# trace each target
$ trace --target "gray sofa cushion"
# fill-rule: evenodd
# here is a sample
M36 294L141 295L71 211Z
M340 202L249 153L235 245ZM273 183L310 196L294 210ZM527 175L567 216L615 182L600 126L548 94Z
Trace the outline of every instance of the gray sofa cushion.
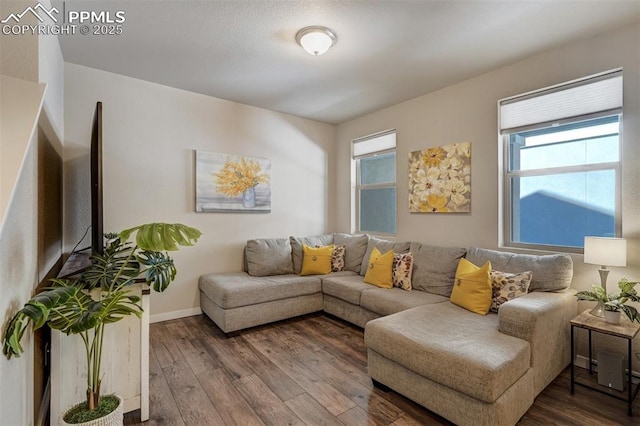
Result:
M529 342L498 332L498 315L492 313L482 317L448 302L418 307L373 320L365 325L365 343L368 348L408 369L433 381L490 404L497 400L504 392L527 372L530 366L530 347Z
M410 251L413 255L413 269L412 286L413 288L446 297L450 296L454 284L455 274L459 260L465 255L467 249L454 247L439 247L429 246L416 242L411 242Z
M291 254L293 265L294 274L300 274L302 269L303 257L303 244L311 247L320 246L325 246L333 244L333 234L325 234L306 237L289 237L291 248Z
M245 252L247 263L247 271L250 275L259 277L265 276L291 274L294 272L293 267L290 242L288 238L280 238L276 239L257 239L247 241Z
M322 289L323 293L348 302L355 305L360 305L360 300L361 294L364 290L373 289L372 285L363 282L362 277L358 275L352 276L330 276L322 276Z
M263 277L253 277L243 272L236 273L210 274L201 276L199 280L199 288L218 306L224 309L229 309L300 296L319 293L321 289L320 277L302 277L295 275L286 275Z
M395 253L408 253L411 243L403 241L399 242L384 240L373 237L370 236L367 246L367 249L363 257L360 272L360 276L365 276L368 266L368 262L374 247L378 248L379 251L383 254L391 250Z
M511 253L474 247L469 249L466 257L469 261L477 265L483 265L488 259L491 263L492 269L506 272L515 273L528 271L532 271L532 280L529 289L530 292L535 291L551 291L562 290L570 287L573 274L573 265L571 257L566 254L542 255L543 256Z
M371 311L381 315L388 315L411 308L435 303L439 303L449 301L445 297L421 291L408 291L397 288L388 289L378 288L371 288L362 292L360 299L360 306Z
M357 235L338 233L334 233L334 244L339 245L345 245L345 271L352 271L360 274L361 268L362 260L367 248L369 238L368 235L362 234Z

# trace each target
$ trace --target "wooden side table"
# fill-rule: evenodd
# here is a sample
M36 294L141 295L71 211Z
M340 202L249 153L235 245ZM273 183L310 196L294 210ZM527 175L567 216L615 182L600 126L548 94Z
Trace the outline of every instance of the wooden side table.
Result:
M632 380L632 352L633 340L640 330L640 324L631 322L624 317L620 324L613 324L607 323L604 319L590 314L589 309L585 311L570 321L571 325L571 394L574 394L576 384L599 392L614 398L627 402L628 406L628 416L633 416L632 409L633 402L640 388L640 383L634 386ZM626 389L619 391L601 386L597 384L597 380L593 375L592 338L592 331L617 337L622 338L627 340L628 351L627 358L628 362L627 371ZM575 354L574 331L576 327L588 330L589 361L588 370L588 374L583 374L577 377L574 364Z

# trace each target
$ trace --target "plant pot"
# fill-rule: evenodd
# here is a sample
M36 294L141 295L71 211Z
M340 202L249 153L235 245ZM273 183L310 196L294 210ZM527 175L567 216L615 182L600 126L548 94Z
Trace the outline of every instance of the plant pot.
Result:
M621 312L619 311L609 311L605 310L604 313L604 317L606 322L612 324L619 324L620 322L621 316Z
M59 426L64 426L123 426L124 406L124 401L119 395L115 395L119 400L119 405L110 413L100 418L95 419L87 422L79 423L68 423L63 419L67 413L71 408L63 412L59 420Z

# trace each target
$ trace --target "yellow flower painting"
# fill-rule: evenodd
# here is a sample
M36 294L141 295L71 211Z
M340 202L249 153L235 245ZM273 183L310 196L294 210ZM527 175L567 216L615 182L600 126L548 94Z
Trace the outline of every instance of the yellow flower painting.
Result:
M271 165L268 159L200 151L196 151L196 212L270 212L271 200L270 177Z
M263 172L259 163L255 160L249 159L243 157L236 161L228 160L219 172L213 174L216 184L217 190L229 197L235 197L256 186L261 183L268 183L270 178Z
M463 142L439 147L435 147L409 153L409 212L439 213L462 212L470 212L471 189L470 185L471 175L471 147L470 142Z

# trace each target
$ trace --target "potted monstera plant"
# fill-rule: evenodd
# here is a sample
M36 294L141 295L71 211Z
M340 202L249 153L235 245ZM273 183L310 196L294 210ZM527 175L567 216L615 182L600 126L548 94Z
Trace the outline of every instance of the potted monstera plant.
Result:
M576 293L578 300L596 301L603 304L605 319L607 322L615 324L619 323L622 311L632 322L640 322L640 316L636 308L627 304L628 301L636 302L640 302L640 298L635 288L638 282L629 281L625 278L621 278L618 283L619 292L613 293L607 293L605 289L599 285L594 285L592 290L582 291Z
M86 400L73 407L64 414L60 424L94 424L107 425L123 423L123 403L121 398L115 395L101 395L101 370L104 330L107 325L117 322L129 315L141 316L142 310L139 297L130 293L130 285L142 278L154 291L163 292L174 279L177 271L173 261L167 252L178 250L179 246L193 246L201 235L200 231L182 224L150 223L127 229L117 234L105 234L104 253L91 255L91 264L78 279L53 279L51 287L33 297L10 320L3 339L3 353L9 358L20 355L23 351L20 341L32 323L34 330L46 325L68 335L75 334L80 336L85 346L87 367L87 383ZM135 242L128 241L135 235Z

